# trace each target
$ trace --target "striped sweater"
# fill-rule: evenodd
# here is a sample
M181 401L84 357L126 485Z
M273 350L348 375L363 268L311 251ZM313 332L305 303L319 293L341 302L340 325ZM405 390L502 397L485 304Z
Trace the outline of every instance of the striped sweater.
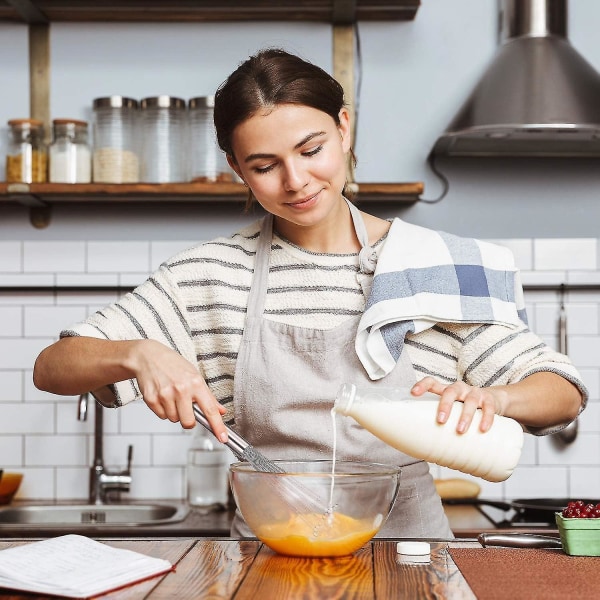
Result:
M115 340L152 338L172 347L197 366L217 399L228 409L224 420L232 420L233 382L237 355L241 341L261 222L256 222L228 238L218 238L183 251L164 263L150 278L117 302L97 312L86 320L62 332L61 336L87 336ZM553 351L524 325L516 330L498 325L466 325L441 324L406 338L406 347L418 378L431 374L443 383L461 379L472 385L483 386L511 383L537 371L551 371L561 374L585 391L577 372L566 356ZM373 275L360 274L358 254L316 254L295 246L274 234L270 259L265 318L291 325L325 330L336 327L346 319L362 314ZM110 386L116 407L140 397L139 387L133 379ZM385 243L385 237L374 247L379 253Z

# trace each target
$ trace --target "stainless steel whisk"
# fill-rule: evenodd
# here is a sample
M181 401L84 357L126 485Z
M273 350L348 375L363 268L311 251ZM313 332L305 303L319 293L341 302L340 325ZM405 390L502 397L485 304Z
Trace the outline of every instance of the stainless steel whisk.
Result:
M274 478L269 478L269 482L277 488L277 492L282 494L288 503L300 514L326 514L329 508L306 488L288 478L275 476L279 474L286 474L282 468L257 450L241 436L225 425L228 435L228 440L225 444L240 461L247 462L251 464L255 470L274 474ZM206 417L198 406L194 404L193 409L196 421L212 433L212 429Z

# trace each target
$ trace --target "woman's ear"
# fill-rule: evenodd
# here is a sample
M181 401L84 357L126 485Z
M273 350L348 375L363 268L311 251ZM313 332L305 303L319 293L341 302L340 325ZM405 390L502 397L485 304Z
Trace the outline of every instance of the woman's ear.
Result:
M226 153L226 158L229 165L238 176L245 183L244 177L242 175L238 165L234 158L230 155Z
M343 107L340 111L338 116L339 120L338 130L339 130L342 141L342 147L344 152L346 153L350 151L352 145L351 132L350 114L347 108Z

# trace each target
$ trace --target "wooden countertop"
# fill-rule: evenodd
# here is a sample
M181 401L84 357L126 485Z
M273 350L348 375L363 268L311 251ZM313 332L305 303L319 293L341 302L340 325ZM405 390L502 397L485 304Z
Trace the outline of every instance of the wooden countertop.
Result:
M181 598L213 598L243 600L289 598L299 598L321 600L332 598L376 598L380 600L395 598L435 598L439 600L450 598L476 598L447 551L448 547L480 547L478 543L471 541L431 542L431 563L417 563L404 560L396 553L396 540L373 540L351 556L327 559L294 558L277 555L258 541L220 540L128 539L110 540L104 539L103 543L166 559L176 566L175 571L104 596L103 598L126 598L130 600L146 598L150 600ZM0 598L17 599L33 598L32 595L0 590ZM0 550L13 546L31 542L31 540L0 540Z

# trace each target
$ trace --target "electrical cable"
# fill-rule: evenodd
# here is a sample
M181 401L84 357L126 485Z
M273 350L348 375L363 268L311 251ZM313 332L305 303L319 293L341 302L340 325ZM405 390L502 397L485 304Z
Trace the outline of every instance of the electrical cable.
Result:
M437 198L429 199L424 198L420 196L418 197L418 201L427 203L432 204L436 203L442 200L447 194L449 190L449 182L446 176L440 171L435 162L435 155L432 150L427 157L427 162L431 170L438 178L441 182L443 187L441 194Z
M355 69L355 82L354 117L354 135L352 144L353 148L356 148L358 125L358 121L362 83L363 70L361 45L358 21L355 21L354 25L356 54Z
M354 110L354 133L351 147L356 148L360 107L360 103L362 87L363 69L362 53L359 26L358 21L354 22L354 34L356 55L355 66L355 87ZM427 163L432 171L442 183L442 192L437 198L429 199L418 196L418 201L431 204L439 202L446 196L449 190L449 181L445 175L440 171L435 162L435 156L432 150L427 157Z

